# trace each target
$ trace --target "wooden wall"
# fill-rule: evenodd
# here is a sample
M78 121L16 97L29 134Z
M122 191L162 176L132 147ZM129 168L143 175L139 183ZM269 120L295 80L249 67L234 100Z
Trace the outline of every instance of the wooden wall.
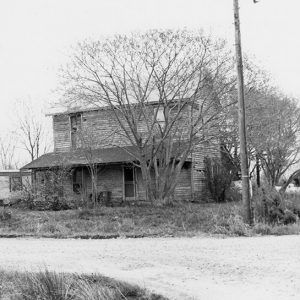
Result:
M121 128L113 112L107 109L83 112L82 113L81 124L82 124L80 132L77 133L78 137L78 145L83 142L94 148L101 148L117 146L126 146L131 144ZM70 115L53 115L53 122L54 151L59 152L67 152L72 149L71 140L71 134ZM143 135L149 134L147 129L146 120L141 118L137 124L139 132ZM183 128L188 118L188 114L187 110L182 114L182 118L179 122L179 128ZM151 111L147 112L149 118L153 117L153 108L150 106ZM129 129L125 122L125 129ZM184 132L180 132L181 136ZM120 120L123 117L119 116ZM154 135L155 129L153 133Z
M131 145L120 128L113 112L107 109L93 111L82 112L82 126L81 131L83 135L79 138L86 141L84 143L89 143L92 148L100 148ZM214 140L216 142L196 145L192 155L192 166L189 170L183 169L176 192L176 198L192 198L197 201L205 200L207 196L204 157L220 157L220 151L218 141ZM54 147L55 151L60 152L67 152L72 150L71 139L70 115L53 115ZM118 198L122 197L122 188L121 179L123 179L118 170L112 168L111 171L107 170L105 174L99 182L99 186L104 188L107 187L111 189L113 193L113 197ZM138 197L142 199L146 196L141 179L141 174L137 173L139 179L137 186ZM147 128L145 120L140 120L138 125L141 132L147 132ZM190 119L188 108L183 114L182 122L183 126ZM216 128L212 128L209 130L216 130ZM184 135L184 128L181 135Z
M70 132L71 128L70 123L70 119L69 115L56 115L58 116L53 116L53 129L54 147L54 151L57 152L66 152L71 150L71 137Z
M19 172L11 173L9 173L1 172L0 177L0 200L3 199L9 198L10 194L11 196L10 185L10 177L15 176L13 177L17 177L21 176ZM31 186L31 174L25 173L23 173L22 176L22 184L28 187L30 184Z
M107 191L111 192L111 198L114 203L120 203L124 200L123 193L124 193L123 188L123 166L118 164L114 165L109 165L102 167L98 175L97 182L98 192ZM84 190L82 194L76 194L73 190L73 181L71 176L66 177L63 183L64 191L64 195L73 200L78 202L82 198L86 199L91 193L92 188L91 183L91 178L89 173L86 168L83 173L84 179ZM191 199L191 171L190 167L183 169L180 175L180 179L175 191L175 198L178 200L182 200L187 201ZM145 188L140 169L136 169L136 200L145 201ZM41 183L41 179L44 178L43 171L38 171L35 176L37 183L37 189Z
M10 189L9 186L10 182L9 180L9 176L0 176L0 199L4 199L9 197L10 193Z
M130 145L130 143L121 130L116 119L114 114L109 110L100 110L96 111L82 112L82 125L81 129L77 134L78 146L82 143L88 144L88 147L95 148L101 148L117 146L123 146ZM54 151L59 152L67 152L72 150L71 139L71 134L70 115L58 115L53 117L53 121Z

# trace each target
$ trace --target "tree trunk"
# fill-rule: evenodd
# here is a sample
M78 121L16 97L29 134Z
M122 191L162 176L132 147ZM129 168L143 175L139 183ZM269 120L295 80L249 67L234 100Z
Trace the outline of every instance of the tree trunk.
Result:
M256 154L256 175L257 187L259 188L261 184L260 177L260 162L258 154Z
M153 203L153 198L151 184L151 176L149 167L147 165L146 159L143 159L143 156L142 159L140 161L140 167L142 175L143 181L144 181L145 193L146 201L151 201L149 202Z

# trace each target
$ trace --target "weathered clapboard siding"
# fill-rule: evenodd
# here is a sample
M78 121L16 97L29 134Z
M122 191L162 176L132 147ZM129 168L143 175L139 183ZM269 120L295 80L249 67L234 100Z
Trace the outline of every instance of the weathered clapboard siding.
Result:
M114 113L108 109L101 109L97 110L82 112L80 132L76 133L77 137L76 145L80 145L83 143L88 143L90 148L100 148L116 146L120 147L124 146L131 145L130 141L119 124ZM71 134L70 115L54 115L53 121L54 150L57 152L67 152L72 149ZM178 122L178 136L184 136L184 128L186 128L185 123L188 121L188 108L182 113L182 117ZM146 119L141 118L137 124L140 135L149 135ZM153 109L151 106L147 114L147 118L153 117ZM125 121L125 130L130 131ZM171 118L177 112L173 111L170 116ZM152 134L155 134L156 127L155 126Z
M131 145L131 143L122 130L115 116L114 110L106 109L77 112L81 115L80 137L78 131L76 133L78 141L75 143L80 146L84 143L91 148L105 148L115 146L121 147ZM178 184L175 193L175 198L182 199L192 198L197 201L200 201L207 197L206 180L204 161L204 157L220 157L220 151L218 142L215 138L215 142L200 143L196 145L191 155L192 161L191 167L182 170ZM72 147L70 115L53 115L54 147L56 152L67 152L72 150L75 146ZM112 192L112 199L123 199L123 179L122 166L106 167L106 171L99 178L99 190L108 190ZM192 107L187 105L185 109L181 112L181 117L178 121L177 126L178 132L174 135L174 139L179 139L182 141L188 137L187 130L191 121L191 113L198 114L197 110L192 110ZM136 185L136 194L138 199L145 199L145 190L140 169L136 173L137 182ZM140 133L149 134L146 119L140 118L137 125ZM206 130L205 134L213 136L216 127L211 124ZM146 113L148 118L152 119L155 107L151 105ZM208 107L207 112L207 117L214 112L214 108ZM170 119L176 114L176 107L170 112ZM155 126L151 135L157 134L158 126ZM202 139L203 132L198 134L199 141ZM72 182L70 182L68 189L72 192ZM125 125L125 129L129 129L127 125Z
M220 150L219 145L216 141L215 143L208 143L205 145L198 145L194 148L192 158L192 192L194 201L198 201L209 200L210 195L208 194L207 187L206 176L205 165L204 161L205 157L212 158L220 158Z
M175 195L174 195L176 200L180 200L187 201L191 200L191 169L192 168L188 167L182 169L175 191ZM136 199L140 201L142 201L146 200L145 186L142 177L141 170L137 168L136 173Z
M82 117L81 130L76 133L77 137L77 145L84 143L88 143L90 148L97 148L112 147L113 145L122 146L130 145L130 143L123 133L120 134L120 127L117 122L114 114L109 110L95 110L95 111L82 112ZM68 115L53 115L54 149L57 152L67 152L72 150L70 116Z
M120 164L114 165L108 165L102 168L98 174L97 181L97 186L98 192L107 191L111 192L111 198L112 202L116 203L120 203L125 200L124 197L124 188L123 173L123 169L124 165ZM136 200L145 200L145 190L140 169L135 169L136 187L135 185L136 192ZM91 178L89 174L87 174L86 178L87 196L92 192Z
M56 115L54 116L53 117L53 129L54 147L54 151L59 152L65 152L70 151L71 147L71 142L70 129L71 131L70 123L70 119L69 115Z
M108 109L103 109L105 110L91 111L82 113L82 129L83 139L90 143L92 148L102 148L116 146L120 147L124 146L133 145L126 134L125 134L124 128L132 139L134 137L130 134L130 129L127 123L122 121L122 117L120 114L118 117L121 121L124 127L122 130L116 117L115 113ZM141 118L137 125L137 129L141 135L149 134L146 123L145 119ZM148 112L148 116L151 117L151 112Z
M116 203L120 203L125 200L124 197L123 166L120 163L116 165L108 165L102 168L98 174L97 181L97 188L99 193L103 191L107 191L111 192L111 198L112 202ZM175 198L178 200L183 200L187 201L191 199L191 168L184 168L181 173L175 192ZM77 195L73 192L72 181L71 177L66 179L64 186L65 193L70 196L74 198L74 201L76 201L81 197L87 197L91 194L92 190L91 178L87 169L84 174L85 183L84 184L84 191L82 195ZM145 187L140 169L136 169L135 172L136 184L135 188L136 194L136 200L141 201L146 201L145 191Z
M186 167L181 170L179 178L178 183L175 190L175 199L177 200L186 201L190 201L192 197L192 193L191 184L192 184L191 179L192 179L191 174L191 166L187 166L189 167Z
M102 167L98 174L97 181L97 185L98 193L103 192L111 192L111 201L119 203L123 201L123 170L121 165L109 165ZM83 187L80 194L76 194L73 190L73 183L72 176L66 178L64 184L64 191L65 195L72 201L77 202L81 199L85 201L88 199L92 192L92 183L90 173L86 167L83 174L84 183L83 181Z
M99 192L104 191L110 191L111 193L112 201L117 202L121 202L123 199L123 171L122 166L118 165L109 165L102 168L102 169L98 174L97 183L97 187ZM91 181L89 181L89 190L91 190Z
M9 176L0 176L0 199L4 199L8 197L9 197L10 193L10 187Z
M96 148L110 147L114 142L115 134L119 129L112 112L108 110L97 110L99 111L84 112L82 116L82 133L90 144L91 147ZM124 145L123 144L120 138L120 146Z

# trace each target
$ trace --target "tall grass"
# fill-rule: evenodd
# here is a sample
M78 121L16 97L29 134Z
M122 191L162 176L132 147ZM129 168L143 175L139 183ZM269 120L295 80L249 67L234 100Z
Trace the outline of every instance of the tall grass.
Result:
M63 273L57 273L46 270L35 273L28 273L19 275L16 282L19 295L18 299L30 300L32 299L55 300L60 300L75 299L72 294L72 287L75 281L70 277Z
M241 202L195 204L191 203L178 204L171 207L153 207L149 206L131 207L102 207L97 209L74 210L53 212L53 211L27 211L16 209L11 209L11 218L0 222L0 236L14 235L27 235L37 237L78 238L104 238L127 237L164 236L191 236L206 233L210 234L213 233L235 235L247 235L252 234L243 222L241 215ZM299 209L300 201L296 199L291 199L285 203L289 203L289 216L286 212L286 217L280 225L284 225L293 211ZM264 210L263 201L256 201L257 205L255 210L256 220L259 223L269 223L263 220L267 218L258 217ZM297 227L298 221L291 232L297 232ZM269 230L263 230L261 225L260 234ZM279 230L277 232L288 232L290 231ZM274 226L279 224L269 224Z
M77 282L78 283L75 291L76 295L76 299L81 300L102 300L119 299L122 295L121 291L119 294L115 289L111 289L108 287L104 286L100 288L95 284L94 284L89 281L84 279ZM126 299L126 297L123 298Z
M0 222L0 235L13 234L37 236L60 237L86 237L135 236L146 236L157 235L161 236L170 235L180 235L191 234L194 232L208 232L211 225L211 218L212 212L220 206L215 204L183 204L172 207L153 207L149 206L135 207L105 207L98 209L73 210L56 212L50 211L27 211L16 209L11 209L12 218L4 222ZM224 210L229 204L223 204Z
M58 273L47 270L44 271L20 273L14 272L9 273L4 271L0 272L0 299L31 300L117 300L135 300L139 299L148 300L162 300L167 298L154 294L150 293L144 289L122 282L117 281L106 277L95 275L80 275L64 273Z

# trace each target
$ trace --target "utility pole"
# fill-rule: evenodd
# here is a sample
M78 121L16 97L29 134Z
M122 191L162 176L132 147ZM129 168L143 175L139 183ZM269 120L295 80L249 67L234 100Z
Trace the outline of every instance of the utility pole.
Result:
M239 16L239 4L238 0L233 0L234 8L234 16L235 38L236 63L237 69L238 96L238 112L239 126L240 148L241 173L242 177L242 196L244 211L243 210L244 218L245 222L251 225L253 224L251 205L249 173L247 151L246 131L245 112L244 89L243 64L241 46L240 21Z

